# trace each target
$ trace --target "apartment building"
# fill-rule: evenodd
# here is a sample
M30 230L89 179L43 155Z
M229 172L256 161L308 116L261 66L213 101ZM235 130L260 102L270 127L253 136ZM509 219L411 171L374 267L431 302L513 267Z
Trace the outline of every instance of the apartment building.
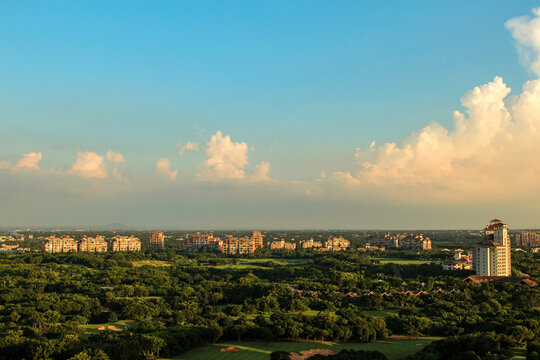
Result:
M399 242L399 248L405 249L409 249L428 250L432 248L432 243L430 238L426 237L422 234L417 235L409 234L401 239Z
M531 231L524 231L520 234L516 234L516 242L517 246L532 247L540 246L540 233L538 233Z
M76 241L69 236L60 237L52 236L47 238L46 238L42 246L42 251L52 253L71 252L78 252L78 245Z
M484 228L484 242L477 244L474 250L473 259L474 267L478 276L511 276L511 262L510 239L507 225L498 219L490 220L490 224Z
M288 242L287 242L283 239L279 240L281 241L274 241L270 243L269 244L269 248L272 250L276 249L295 250L296 248L296 243Z
M164 245L165 237L162 231L153 231L150 238L149 249L152 250L162 250L164 249Z
M473 258L472 253L464 254L463 251L458 249L455 252L453 257L443 260L442 263L443 270L447 271L452 270L469 270L473 269Z
M214 237L214 233L204 234L199 233L201 232L196 232L193 236L189 237L186 241L184 248L187 251L222 251L223 241L218 237Z
M140 240L133 235L127 236L122 236L118 235L113 237L109 247L110 251L116 252L133 251L141 251L141 244Z
M98 235L94 237L83 236L83 239L79 242L78 247L78 252L107 252L108 248L108 245L103 236Z
M341 236L337 237L331 236L329 236L327 240L324 242L323 247L329 249L345 249L349 247L351 242Z
M305 249L312 248L319 248L323 247L323 243L320 241L314 241L313 237L308 240L306 240L300 241L300 246Z
M432 248L432 242L430 238L425 236L422 234L416 235L412 233L398 233L394 235L386 233L382 236L378 233L376 233L368 238L368 242L373 246L382 247L389 249L410 249L427 250Z
M251 235L251 239L254 243L255 249L258 249L263 248L263 236L261 232L259 231L252 231Z

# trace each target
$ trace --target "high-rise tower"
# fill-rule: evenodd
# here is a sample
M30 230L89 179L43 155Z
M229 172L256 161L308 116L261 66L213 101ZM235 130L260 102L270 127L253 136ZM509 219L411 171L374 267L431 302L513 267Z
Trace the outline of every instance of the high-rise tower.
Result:
M500 220L495 219L490 221L490 224L484 228L484 242L477 244L475 249L473 258L474 266L477 275L482 276L511 276L511 264L510 239L507 225Z

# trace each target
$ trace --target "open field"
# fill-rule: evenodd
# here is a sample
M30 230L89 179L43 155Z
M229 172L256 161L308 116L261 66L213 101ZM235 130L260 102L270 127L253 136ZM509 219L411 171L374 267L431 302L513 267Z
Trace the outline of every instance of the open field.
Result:
M266 258L262 258L260 259L238 259L238 263L234 264L214 265L209 265L209 267L220 269L252 269L256 268L261 269L265 269L267 270L273 267L282 266L298 266L303 265L307 263L308 259L288 259Z
M376 260L380 262L382 264L392 263L406 265L411 265L428 264L432 262L433 261L425 260L404 259L400 258L372 258L372 260Z
M380 317L384 318L390 315L393 315L398 313L399 309L386 309L382 310L362 310L369 316L376 317Z
M344 349L365 350L376 350L385 354L389 360L398 360L421 349L424 346L436 340L443 339L436 337L426 337L415 339L391 339L379 341L371 343L352 343L338 344L327 342L229 342L212 345L207 345L199 347L172 359L184 360L268 360L270 353L280 350L283 351L299 351L311 349L330 349L336 351ZM227 347L235 347L241 349L236 352L221 352L220 349Z
M133 260L132 265L136 267L145 266L164 266L164 267L168 266L172 266L171 264L166 262L167 261L153 260L143 260L139 261L134 261Z

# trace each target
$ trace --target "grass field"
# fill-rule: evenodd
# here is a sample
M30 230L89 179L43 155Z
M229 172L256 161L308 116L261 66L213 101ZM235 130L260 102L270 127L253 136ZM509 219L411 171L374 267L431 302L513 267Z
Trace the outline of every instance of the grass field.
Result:
M364 311L368 316L377 317L382 317L384 318L390 315L397 314L399 310L400 309L385 309L383 310L364 310Z
M295 266L304 265L309 259L287 259L265 258L260 259L239 259L239 263L235 264L215 265L210 267L221 269L265 269L267 270L277 266Z
M372 260L376 260L380 262L382 264L393 263L406 265L409 264L411 265L428 264L432 262L428 260L415 260L411 259L393 258L372 258Z
M136 261L132 262L132 265L136 267L145 266L172 266L171 264L166 262L167 261L153 260L142 260L140 261Z
M424 346L432 342L442 338L428 337L410 340L406 339L391 339L369 343L350 343L342 344L326 343L304 342L229 342L212 345L208 345L202 346L172 359L183 360L269 360L269 354L275 351L298 351L312 349L320 349L325 348L337 351L344 349L365 350L376 350L381 352L387 356L389 360L397 360L402 359L408 355L418 351ZM220 352L220 349L229 346L240 348L239 352Z

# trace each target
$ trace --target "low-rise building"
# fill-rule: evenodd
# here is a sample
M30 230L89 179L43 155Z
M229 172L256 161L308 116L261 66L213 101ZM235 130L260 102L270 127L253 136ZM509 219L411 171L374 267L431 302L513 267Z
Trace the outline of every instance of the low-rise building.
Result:
M456 250L454 256L446 259L442 261L442 266L444 271L457 270L472 270L473 268L472 254L463 254L463 250Z

